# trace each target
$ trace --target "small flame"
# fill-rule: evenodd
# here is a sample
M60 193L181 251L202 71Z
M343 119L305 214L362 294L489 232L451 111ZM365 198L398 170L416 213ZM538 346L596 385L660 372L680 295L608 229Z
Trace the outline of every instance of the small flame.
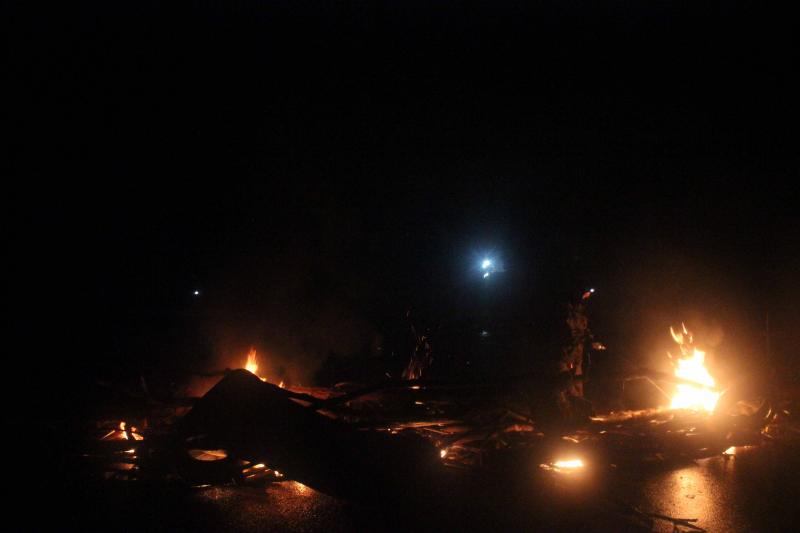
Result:
M568 474L579 471L584 468L585 464L581 459L574 458L576 459L561 459L554 462L542 464L538 465L544 470Z
M255 348L251 348L248 354L246 363L244 368L253 374L261 380L261 381L266 382L268 381L266 377L260 376L257 371L259 367L257 361L257 353ZM285 388L284 382L282 380L278 386L282 388Z
M682 331L676 333L673 328L670 328L671 335L681 349L682 357L677 359L674 373L676 377L696 383L697 385L683 383L676 386L676 391L671 404L672 409L684 409L703 410L712 413L721 394L715 388L715 381L705 366L705 352L692 345L693 337L683 324Z
M553 466L559 469L570 470L578 469L584 467L584 462L580 459L573 459L569 460L559 460L553 463Z
M132 440L139 441L144 440L144 437L138 433L139 430L134 426L128 427L126 421L120 421L116 429L113 429L100 438L100 440Z
M440 456L441 458L445 458L447 456L448 450L447 448L440 450Z

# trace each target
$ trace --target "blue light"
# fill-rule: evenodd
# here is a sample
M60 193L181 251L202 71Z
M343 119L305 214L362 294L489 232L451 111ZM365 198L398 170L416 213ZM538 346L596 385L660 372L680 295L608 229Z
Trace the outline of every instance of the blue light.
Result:
M492 266L492 261L489 259L484 259L481 265L482 269L486 270Z

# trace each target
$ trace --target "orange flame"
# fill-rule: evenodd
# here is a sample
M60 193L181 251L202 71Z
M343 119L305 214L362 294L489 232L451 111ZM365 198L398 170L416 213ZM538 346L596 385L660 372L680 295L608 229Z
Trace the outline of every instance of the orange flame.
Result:
M120 421L116 429L107 432L100 440L131 440L139 441L144 440L144 437L138 433L139 430L134 426L128 427L125 421Z
M580 472L586 466L582 459L576 458L571 459L560 459L550 463L539 464L540 468L550 471L569 474Z
M257 375L258 366L256 357L257 355L255 348L251 348L248 354L246 365L245 364L245 369L255 375Z
M585 463L580 459L571 459L569 460L559 460L553 463L554 467L562 469L576 469L583 468Z
M676 360L674 373L676 377L696 383L696 385L686 383L678 384L670 406L674 409L683 409L702 410L708 412L713 412L721 393L715 389L715 382L705 365L705 352L692 345L694 336L682 324L682 331L676 332L672 327L670 330L672 337L680 347L682 356Z
M259 366L257 362L257 353L255 348L251 348L248 354L246 363L244 368L248 371L255 375L264 382L268 381L266 377L261 376L257 373ZM278 386L282 388L285 388L283 380Z

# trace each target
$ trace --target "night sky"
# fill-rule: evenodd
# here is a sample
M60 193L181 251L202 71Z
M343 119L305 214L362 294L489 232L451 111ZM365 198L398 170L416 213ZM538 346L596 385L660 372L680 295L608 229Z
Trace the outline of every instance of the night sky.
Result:
M751 364L797 372L800 275L797 178L797 39L788 17L753 3L641 3L637 2L429 3L175 2L93 3L51 6L7 2L11 93L5 99L11 168L6 227L10 234L11 325L21 339L9 361L31 382L65 399L79 386L100 380L169 382L189 371L209 371L238 363L251 345L272 356L273 371L308 384L327 356L373 358L391 370L406 358L406 311L442 331L441 353L470 351L467 333L488 324L495 332L494 367L509 373L546 358L559 324L559 305L588 287L597 287L593 327L621 361L663 360L668 326L687 319L741 370ZM504 270L489 280L480 279L479 263L487 254L501 262ZM765 347L766 317L771 321L769 358Z

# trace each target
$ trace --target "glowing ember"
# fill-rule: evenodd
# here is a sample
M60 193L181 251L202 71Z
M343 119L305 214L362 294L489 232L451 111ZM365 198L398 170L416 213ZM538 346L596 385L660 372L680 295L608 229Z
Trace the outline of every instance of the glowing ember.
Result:
M539 465L541 469L562 473L571 473L581 471L585 466L584 462L580 459L563 459L547 464L543 464Z
M444 449L440 450L440 456L441 458L445 458L447 455L448 451L447 449Z
M676 390L670 406L674 409L682 409L703 410L709 412L713 412L721 393L714 389L715 381L705 366L705 353L692 345L693 339L692 334L682 325L682 332L675 332L673 328L669 328L673 338L680 347L682 355L676 362L674 373L676 377L696 383L697 385L683 383L676 386Z
M722 454L722 455L727 457L734 456L738 454L751 450L756 446L750 445L743 445L741 446L732 446L726 449Z
M227 451L222 449L212 450L192 449L188 451L189 455L196 460L203 461L217 461L222 460L228 457Z
M295 493L300 494L298 495L303 495L307 494L310 489L305 485L299 482L295 481L292 484Z
M569 460L560 460L553 463L553 466L559 469L576 469L583 468L584 464L582 460L578 459L573 459Z

